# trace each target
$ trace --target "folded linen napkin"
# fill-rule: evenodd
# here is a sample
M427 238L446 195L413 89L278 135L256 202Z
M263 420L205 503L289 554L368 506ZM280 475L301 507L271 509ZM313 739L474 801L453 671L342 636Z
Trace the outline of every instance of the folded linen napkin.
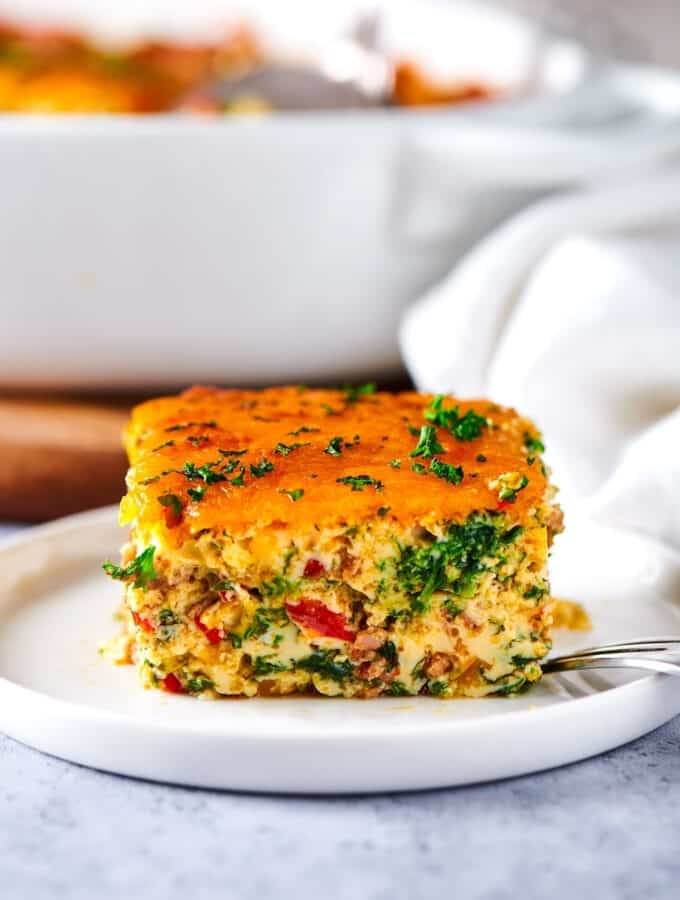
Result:
M401 327L401 346L405 361L419 389L467 396L486 395L503 404L512 405L536 420L545 435L547 461L554 469L565 511L639 530L680 547L680 174L669 174L628 186L581 192L544 200L509 221L478 244L442 283L408 310Z

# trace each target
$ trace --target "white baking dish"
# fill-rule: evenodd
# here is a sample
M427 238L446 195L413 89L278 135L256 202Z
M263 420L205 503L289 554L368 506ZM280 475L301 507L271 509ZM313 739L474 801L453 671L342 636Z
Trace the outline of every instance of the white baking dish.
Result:
M612 67L595 69L576 47L542 37L530 25L514 20L508 31L522 41L536 94L530 99L433 111L384 110L205 120L175 117L119 118L0 117L0 270L2 274L0 337L0 385L44 387L167 387L193 380L227 383L386 377L400 369L396 328L404 306L444 273L488 228L537 196L561 187L619 177L653 166L679 145L680 80L666 73ZM439 3L437 34L455 30L455 7Z

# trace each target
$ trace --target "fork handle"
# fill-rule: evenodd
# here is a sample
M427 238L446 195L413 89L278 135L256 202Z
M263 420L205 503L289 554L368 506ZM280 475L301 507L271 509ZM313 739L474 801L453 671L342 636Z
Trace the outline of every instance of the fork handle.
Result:
M632 657L615 654L604 654L599 656L591 655L582 656L574 655L558 657L542 664L543 674L581 669L616 668L642 669L680 677L680 664L654 658L636 656Z

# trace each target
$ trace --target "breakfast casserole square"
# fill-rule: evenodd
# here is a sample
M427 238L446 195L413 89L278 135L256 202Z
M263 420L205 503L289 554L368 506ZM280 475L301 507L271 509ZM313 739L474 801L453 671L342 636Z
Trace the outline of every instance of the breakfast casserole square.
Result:
M548 548L562 521L541 455L544 447L534 424L513 411L484 400L462 401L449 396L377 392L372 384L337 391L282 386L263 390L223 390L201 387L147 402L135 408L124 436L130 464L120 522L132 526L120 565L104 563L107 574L124 582L125 636L120 654L135 662L144 686L210 698L226 695L282 695L300 692L362 698L424 694L442 697L515 694L541 677L540 661L550 650L551 608L547 568Z

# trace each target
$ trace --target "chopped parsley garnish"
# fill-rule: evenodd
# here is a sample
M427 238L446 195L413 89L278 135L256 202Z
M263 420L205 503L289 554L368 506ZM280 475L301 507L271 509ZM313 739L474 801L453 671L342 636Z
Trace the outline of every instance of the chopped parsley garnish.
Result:
M222 456L229 457L239 457L243 455L247 452L247 449L236 450L219 448L219 452Z
M427 475L427 469L422 463L418 462L412 462L411 469L418 474Z
M482 431L488 424L486 418L476 413L471 409L461 416L458 405L451 409L443 408L444 395L436 395L424 412L424 416L427 421L447 429L458 441L469 441L480 437Z
M436 428L432 425L423 425L420 431L418 443L416 447L410 454L411 457L416 457L431 458L437 453L443 452L444 449L437 439Z
M446 682L440 681L432 681L428 683L428 691L430 695L435 696L440 696L446 692L447 686Z
M155 452L170 446L174 446L175 442L174 440L168 440L163 443L154 448L153 448L152 452Z
M191 421L174 425L164 429L165 432L172 432L184 430L191 427L214 428L218 428L216 420L210 420L201 422Z
M252 620L242 635L242 640L247 640L260 637L266 633L274 622L280 625L285 625L289 620L285 608L278 608L258 607Z
M432 458L430 464L430 470L438 477L452 484L456 485L460 484L463 478L464 474L462 466L456 466L443 462L436 458Z
M279 661L275 661L262 657L256 657L253 661L253 675L256 677L265 677L271 674L289 670L287 664Z
M304 671L315 673L327 678L340 682L353 675L353 669L352 665L348 659L336 660L336 651L330 650L317 650L309 656L298 660L295 667Z
M245 466L241 465L240 469L239 474L230 480L230 484L237 486L243 486L244 484Z
M338 436L331 438L327 446L323 452L331 456L340 456L342 452L342 448L343 440L342 436Z
M479 453L476 457L476 461L483 463L487 461L487 457L483 454Z
M363 397L375 394L377 388L375 383L366 383L366 384L355 386L347 385L343 387L346 404L353 404L357 402Z
M455 599L452 597L448 597L442 604L443 609L444 609L449 617L454 618L464 610L465 604L460 601Z
M180 623L180 619L169 608L165 608L160 611L158 616L160 624L164 626L168 626Z
M250 464L250 471L255 478L262 478L269 472L274 471L274 465L265 458L259 464Z
M395 458L390 461L389 465L393 468L398 469L401 467L401 459L397 458Z
M540 599L547 593L548 589L545 587L538 584L534 584L529 587L524 593L524 597L527 599Z
M276 597L293 593L296 587L295 582L289 580L279 574L275 574L269 582L262 582L261 587L262 593L270 597Z
M524 443L525 447L530 454L536 454L545 452L545 447L541 439L540 435L536 436L533 436L528 433L524 433Z
M346 476L336 479L336 482L347 485L351 485L352 491L363 491L365 486L374 486L377 492L381 492L383 488L383 483L380 481L368 475L358 475L354 476Z
M514 472L502 473L498 478L489 482L489 487L493 490L497 491L499 500L511 503L515 501L517 494L527 486L528 482L527 476Z
M288 432L289 435L294 436L298 436L304 433L312 433L321 431L316 427L308 427L303 425L295 431Z
M399 665L399 658L396 646L391 640L387 640L378 650L378 654L386 660L388 665L388 671L391 671Z
M198 468L193 462L186 462L182 468L181 473L189 480L202 480L208 485L226 480L224 474L214 471L214 467L219 466L220 460L213 462L204 464Z
M170 493L158 497L158 501L161 505L170 509L173 516L178 517L182 515L182 504L179 497L175 493Z
M469 517L464 523L452 525L446 538L423 547L410 546L403 548L397 566L397 577L402 590L411 597L410 604L412 611L418 613L426 611L430 598L435 591L442 591L464 597L470 597L476 589L477 577L488 569L487 558L492 558L498 553L499 549L518 537L519 533L515 528L504 530L502 524L496 522L487 514L477 514Z
M221 467L220 472L223 474L228 474L232 473L235 469L239 467L240 463L238 458L231 458L225 465Z
M200 676L189 679L186 683L187 690L194 694L214 687L214 682L210 679L204 676Z
M231 643L233 648L240 649L242 645L242 640L241 636L233 632L229 632L227 635Z
M289 490L285 489L279 489L279 493L287 495L291 500L291 501L296 502L304 496L304 490L300 488L296 489Z
M190 498L196 502L200 502L202 500L206 490L205 486L202 485L195 488L189 488L187 492Z
M512 655L511 659L513 664L516 668L520 668L533 663L537 662L537 658L534 656L527 656L520 654Z
M280 455L285 456L289 455L292 452L306 445L302 443L295 443L290 445L280 442L275 446L274 452Z
M390 683L388 690L390 695L399 697L404 696L408 696L409 692L405 685L400 680L395 680Z
M190 436L186 438L186 441L192 444L193 446L198 447L203 443L207 443L211 440L209 436L205 435L200 435L196 436Z
M125 580L135 577L134 588L145 590L148 586L157 576L153 563L155 547L150 545L125 567L119 567L109 561L103 562L103 568L106 573L116 580Z
M391 508L392 507L386 506L382 506L378 508L377 512L378 516L382 517L386 516L389 512Z
M160 480L161 475L157 475L142 480L140 483L142 486L146 486L150 484L154 483Z
M324 402L321 406L325 414L329 416L340 416L340 411L334 409L328 404Z
M412 436L416 436L416 437L420 435L420 429L410 424L407 424L407 428L409 432Z

